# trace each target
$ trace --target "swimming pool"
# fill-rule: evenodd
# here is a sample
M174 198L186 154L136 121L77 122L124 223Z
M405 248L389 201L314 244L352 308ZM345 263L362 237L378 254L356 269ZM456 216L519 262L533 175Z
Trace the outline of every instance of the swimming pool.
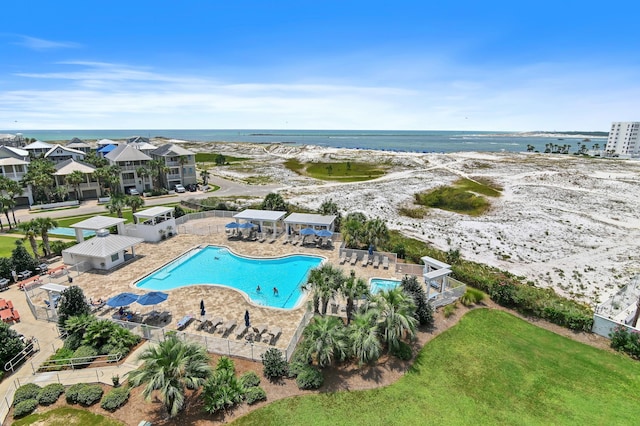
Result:
M76 236L74 228L62 227L57 227L50 230L49 229L49 234L55 235L59 235L75 237ZM85 238L93 236L95 236L95 232L94 231L86 230L82 230L83 234Z
M370 278L370 290L371 294L376 294L382 291L387 291L393 289L397 287L402 283L398 280L385 279L377 278Z
M208 246L189 251L136 283L137 288L157 291L174 289L192 285L211 284L227 286L245 293L254 303L265 306L289 309L296 307L302 295L301 287L306 281L310 270L320 265L323 257L303 255L294 255L277 258L250 258L237 255L222 247ZM278 289L278 295L274 294L274 287ZM261 291L256 291L259 285Z

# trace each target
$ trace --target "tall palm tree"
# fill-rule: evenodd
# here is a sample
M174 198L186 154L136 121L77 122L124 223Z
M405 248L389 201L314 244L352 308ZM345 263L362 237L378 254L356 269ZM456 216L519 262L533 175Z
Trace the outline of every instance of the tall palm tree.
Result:
M210 172L207 170L205 169L200 171L200 175L203 181L203 185L205 185L205 187L208 183L208 180L210 176Z
M51 254L51 250L49 240L49 236L48 231L57 227L58 227L58 222L50 217L40 217L33 220L35 227L40 234L42 239L45 256L49 256Z
M108 209L110 213L116 213L119 218L123 217L122 209L126 206L125 201L125 197L121 194L113 194L110 198L109 202L104 206Z
M178 162L180 166L179 168L180 174L180 180L181 184L184 184L184 165L188 164L188 161L189 163L188 157L183 155L178 157Z
M101 197L104 191L104 184L109 181L109 177L111 173L110 168L107 166L103 166L98 168L97 168L93 174L93 176L97 179L99 187L100 195Z
M38 235L38 231L36 228L33 220L25 222L18 223L18 229L25 235L24 239L28 239L33 252L35 257L39 257L38 250L38 245L36 239Z
M15 206L15 201L7 196L0 196L0 207L2 211L5 215L10 228L11 230L12 226L10 218L9 213Z
M354 311L354 299L369 295L369 287L365 280L361 278L356 278L354 273L349 278L345 280L339 289L339 293L345 298L347 303L346 308L347 324L350 324Z
M132 209L132 213L135 214L139 209L145 205L145 202L143 198L139 196L126 196L124 199L124 204ZM137 219L135 215L134 218L134 222L137 223Z
M144 396L148 401L155 390L159 391L161 399L170 416L174 418L185 406L185 388L196 389L202 386L210 376L212 371L209 361L209 357L204 346L179 340L177 336L171 335L156 346L149 347L139 356L139 360L144 361L142 366L129 374L129 381L133 386L146 385L143 391Z
M405 337L413 338L415 336L417 321L414 317L415 305L412 298L408 295L399 287L386 291L382 291L376 295L372 295L366 306L367 311L372 310L375 314L378 327L378 331L383 341L387 344L389 348L397 348L401 340Z
M142 180L143 184L145 184L147 179L151 176L151 174L148 168L144 166L139 166L141 167L136 168L136 175Z
M108 167L108 172L107 181L112 194L122 194L121 185L121 168L117 165L112 165Z
M313 292L313 296L314 312L326 315L328 305L331 298L335 296L344 283L345 279L344 275L341 269L327 263L311 271L308 281L304 288Z
M331 364L336 360L341 360L345 358L348 350L348 342L346 332L342 319L330 316L322 317L316 317L308 324L303 333L304 339L301 348L302 352L307 359L315 360L321 368Z
M22 180L25 185L32 185L37 198L40 200L45 199L51 202L51 188L53 187L54 181L53 175L56 170L54 165L51 161L44 159L35 159L29 163L27 171Z
M378 328L376 321L376 313L373 311L366 311L355 315L352 322L348 328L348 335L352 353L357 359L360 365L378 360L382 350L382 346L379 339Z
M15 198L23 193L22 185L18 182L0 175L0 192L6 194L8 199L9 199L13 202L9 202L9 206L13 217L13 221L17 226L17 222L15 216L15 207L16 205Z
M365 241L367 245L373 245L374 248L384 244L389 240L389 232L385 221L381 219L377 218L366 222L364 231L365 237Z
M71 173L65 177L65 182L73 187L76 195L76 200L82 200L80 189L80 183L86 182L86 178L85 174L78 170L76 170Z

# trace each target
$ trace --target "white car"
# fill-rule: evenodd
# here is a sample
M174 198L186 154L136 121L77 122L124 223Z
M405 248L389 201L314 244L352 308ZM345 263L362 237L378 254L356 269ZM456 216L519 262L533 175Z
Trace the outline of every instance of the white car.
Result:
M140 195L140 193L136 190L138 189L132 188L130 189L129 190L129 194L133 196Z
M175 186L175 191L178 193L185 193L186 191L185 187L183 185L179 184L178 184L176 185Z

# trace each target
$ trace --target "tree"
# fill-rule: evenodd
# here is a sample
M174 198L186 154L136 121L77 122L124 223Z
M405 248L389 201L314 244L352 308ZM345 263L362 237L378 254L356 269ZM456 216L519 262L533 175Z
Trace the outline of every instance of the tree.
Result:
M76 199L80 201L82 198L80 188L80 183L86 182L86 178L85 174L78 170L76 170L71 173L65 177L65 182L73 187L76 195Z
M339 289L339 293L346 299L347 303L346 307L347 325L349 325L354 313L354 299L369 295L369 287L367 283L364 279L355 277L355 274L351 274L349 278L345 280Z
M4 369L4 365L24 349L24 344L17 333L7 324L3 322L0 322L0 342L3 342L0 346L0 364Z
M341 231L343 239L347 248L360 248L365 237L365 228L366 218L362 219L359 215L365 216L360 213L355 214L349 214L342 223Z
M224 155L220 154L217 154L214 159L215 164L218 166L224 165L226 163L226 159Z
M326 315L329 301L338 291L342 286L345 279L344 275L341 269L327 263L318 268L314 268L311 272L307 284L302 288L313 292L313 296L314 312Z
M116 213L119 218L123 217L122 209L126 206L125 201L125 197L121 194L113 194L110 198L109 202L105 206L111 214Z
M317 211L318 214L325 215L335 215L336 217L335 222L334 220L334 225L336 229L340 229L342 217L337 205L333 200L334 199L330 199L324 201L320 206Z
M12 213L14 225L18 225L15 216L15 207L16 205L15 198L23 193L22 185L18 182L8 178L4 176L0 176L0 192L6 195L6 196L10 201L8 205ZM12 224L9 222L10 228Z
M226 357L221 357L219 360L215 370L212 375L206 382L204 386L202 395L204 402L204 408L205 412L212 414L222 409L226 411L226 409L242 401L245 391L244 387L241 382L236 376L233 361Z
M36 239L36 236L38 236L38 231L33 220L26 222L22 222L18 225L18 229L25 234L24 238L29 240L31 247L35 257L39 257L38 251L38 247Z
M418 322L422 326L432 327L434 322L434 312L433 308L429 302L423 287L415 276L404 276L401 282L401 287L405 293L411 296L416 307L414 314L414 317Z
M111 169L107 166L103 166L101 167L96 169L94 173L93 172L93 176L97 179L100 191L100 195L101 197L104 192L105 183L109 182L110 170Z
M26 271L24 270L34 271L37 264L35 258L30 255L24 246L21 240L15 240L16 247L12 250L11 262L13 267L15 271Z
M40 159L35 159L30 162L27 171L22 179L23 185L32 185L35 199L41 201L45 200L50 201L52 192L51 189L54 183L54 179L53 176L56 170L54 164L46 159L42 158Z
M124 204L129 207L131 208L133 214L134 213L135 214L139 209L145 205L145 203L144 199L139 196L126 196L124 199ZM134 222L137 223L137 219L134 215Z
M352 322L348 328L348 336L351 347L351 351L358 361L360 365L372 362L379 358L382 350L382 346L379 339L378 330L378 326L375 320L376 319L375 312L371 311L366 311L355 315Z
M370 297L365 310L373 310L378 326L378 331L383 341L391 349L396 349L400 346L400 342L405 336L412 338L415 334L417 321L414 317L415 306L411 297L405 294L400 287L386 291L382 291Z
M262 203L260 208L263 210L280 211L288 211L287 206L283 198L280 194L276 193L271 193L266 195Z
M389 233L388 229L384 220L377 218L366 222L364 232L365 245L372 245L374 248L380 246L384 245L388 242L389 238Z
M33 219L35 229L37 229L41 236L44 248L45 256L49 256L51 253L48 231L57 227L58 227L58 222L53 219L49 217L41 217L39 218Z
M87 152L83 160L84 163L90 164L95 167L96 167L96 169L102 168L108 165L108 160L102 156L98 155L96 151L90 150L92 151Z
M182 155L178 157L178 162L180 166L179 168L180 174L180 181L183 185L184 183L184 166L189 163L189 160L187 156Z
M15 205L15 201L12 199L8 197L2 196L0 196L0 208L5 215L10 229L12 228L11 220L10 219L9 212L13 210L13 208Z
M210 172L209 171L205 169L200 171L200 175L203 181L203 185L208 185L208 180L210 176Z
M62 291L58 304L57 312L58 314L58 324L60 328L64 329L67 320L73 316L88 315L90 312L90 308L87 302L84 294L81 288L77 286L71 286Z
M155 181L157 185L155 185L155 189L160 189L164 187L164 177L170 170L163 160L155 159L157 160L151 160L148 164L150 171L151 175Z
M301 348L303 355L308 359L315 360L320 368L331 364L336 360L341 360L345 358L348 350L348 342L345 328L341 319L333 316L319 317L316 316L307 326L303 332L304 339Z
M143 183L145 183L147 179L151 176L151 174L148 168L144 166L139 166L141 167L136 168L136 175L141 179Z
M139 360L144 361L142 366L129 374L129 381L133 386L146 385L143 391L144 396L148 401L155 390L160 391L160 398L171 417L175 416L184 408L185 400L185 388L196 389L202 386L211 374L211 368L208 363L209 358L205 348L197 344L180 341L176 335L169 335L164 341L155 346L149 347L139 356Z

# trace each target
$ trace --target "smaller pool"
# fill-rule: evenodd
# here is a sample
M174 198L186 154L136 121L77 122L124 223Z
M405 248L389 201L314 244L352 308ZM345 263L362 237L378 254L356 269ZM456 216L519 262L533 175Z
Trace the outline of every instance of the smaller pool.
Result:
M56 235L60 235L74 237L76 236L74 228L62 227L57 227L50 230L48 234ZM95 232L94 231L86 230L82 230L83 234L85 238L93 236L95 236Z
M370 281L370 290L371 294L376 294L382 291L387 291L393 289L397 287L402 283L398 280L385 279L377 278L371 278Z

